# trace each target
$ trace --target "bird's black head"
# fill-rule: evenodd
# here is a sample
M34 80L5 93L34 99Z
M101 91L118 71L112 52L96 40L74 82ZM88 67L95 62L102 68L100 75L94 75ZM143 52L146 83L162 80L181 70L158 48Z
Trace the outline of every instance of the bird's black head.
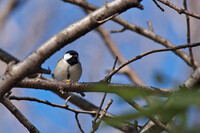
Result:
M73 50L70 50L65 53L67 54L74 55L78 56L78 53L77 52Z
M69 50L71 51L67 51L63 58L65 59L63 60L66 60L71 66L78 63L79 61L78 56L79 56L77 52L73 50Z

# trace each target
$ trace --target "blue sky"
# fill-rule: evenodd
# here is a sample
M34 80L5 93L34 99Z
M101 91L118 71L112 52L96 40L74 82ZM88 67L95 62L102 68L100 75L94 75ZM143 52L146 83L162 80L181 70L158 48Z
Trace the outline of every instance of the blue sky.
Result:
M74 22L78 21L85 16L84 12L78 7L68 3L65 3L59 0L36 0L32 1L28 1L24 4L21 4L9 17L1 33L0 40L0 47L22 60L39 47L43 43L61 30ZM67 51L72 49L78 51L80 55L80 59L83 69L83 74L79 82L94 82L102 80L107 75L106 70L112 68L114 59L97 32L94 30L84 36L73 42L51 56L42 66L46 68L50 67L53 72L57 62L63 55ZM191 71L191 69L181 59L171 52L164 52L150 55L131 64L131 66L138 74L145 83L145 85L166 88L176 87L185 80ZM151 21L155 33L167 39L171 42L177 45L186 44L186 39L185 16L179 14L163 5L162 5L166 11L162 12L154 5L152 1L143 1L144 10L135 9L131 9L120 15L123 18L128 21L144 28L148 29L146 21ZM30 121L43 132L53 133L54 132L79 132L73 113L68 111L47 106L42 104L30 102L23 102L14 102ZM149 50L164 47L159 44L136 33L127 30L126 32L111 34L112 38L118 47L125 59L129 59ZM29 96L51 101L52 103L64 104L64 100L53 94L51 92L26 89L14 89L14 94L21 96ZM5 108L0 105L0 108L4 108L2 112L7 116L2 118L7 124L2 125L2 121L0 119L0 132L15 132L15 130L10 128L11 124L16 124L16 129L26 133L26 129L12 116L7 112ZM109 112L116 114L122 114L125 112L134 110L126 103L116 95L109 94L105 102L106 104L110 98L114 99L114 103L110 107ZM87 93L85 98L97 105L99 105L103 95L102 93ZM90 131L92 118L87 115L80 115L80 120L86 132ZM115 75L112 79L112 83L116 83L133 84L125 75ZM104 24L104 26L108 31L113 30L117 30L122 28L119 24L110 21ZM164 77L164 83L158 83L155 79L155 77L160 74ZM93 2L95 1L90 0L90 2L100 6L105 2L103 0ZM112 128L105 127L101 131L117 131ZM143 100L138 100L138 103L144 104ZM147 120L140 120L142 125ZM10 119L15 119L10 123ZM76 107L70 104L70 107Z

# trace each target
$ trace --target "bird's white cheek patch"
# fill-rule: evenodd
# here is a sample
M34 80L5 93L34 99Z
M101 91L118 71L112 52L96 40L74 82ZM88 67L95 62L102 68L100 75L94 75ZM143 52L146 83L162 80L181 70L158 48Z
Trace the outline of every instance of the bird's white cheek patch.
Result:
M72 57L73 56L69 54L65 54L64 56L64 60L66 60L66 61Z

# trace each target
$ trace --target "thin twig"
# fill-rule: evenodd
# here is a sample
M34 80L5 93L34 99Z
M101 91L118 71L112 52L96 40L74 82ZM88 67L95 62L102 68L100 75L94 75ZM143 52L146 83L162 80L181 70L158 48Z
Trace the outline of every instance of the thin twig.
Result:
M117 30L111 30L110 33L120 33L125 31L126 30L128 29L125 27L121 28L123 29Z
M0 79L1 84L0 85L0 99L2 99L6 93L10 91L15 84L16 84L27 76L36 73L40 68L42 63L55 53L55 52L74 41L89 32L93 29L97 28L100 24L96 22L98 21L113 15L114 14L119 13L119 14L131 8L141 6L139 0L130 1L130 0L116 0L108 3L109 10L104 6L99 9L98 10L93 12L89 15L80 20L75 23L70 25L52 37L44 43L37 49L33 52L26 58L20 63L16 64L13 70L8 73L10 74L4 74ZM79 32L76 32L78 28ZM70 32L70 37L69 35Z
M78 119L78 113L75 113L75 118L78 126L81 132L84 133L84 132Z
M5 51L4 50L0 48L0 59L6 63L8 64L9 62L14 61L16 63L20 62L19 61L19 60Z
M113 18L119 14L117 12L115 15L114 13L111 17L110 15L109 17L102 20L98 20L97 23L101 24Z
M118 60L120 64L124 62L125 62L125 60L121 53L120 52L118 48L110 36L108 30L107 32L103 26L99 26L97 29L98 32L104 41L106 45L114 57L116 57L117 55L118 59ZM144 82L142 80L134 70L128 65L125 67L124 68L125 72L126 70L126 74L131 80L131 81L137 85L143 85L145 86Z
M158 1L154 0L153 1L159 9L163 12L166 11L156 2Z
M101 103L98 110L94 119L92 122L92 125L96 125L96 120L98 119L99 115L100 112L106 97L107 93L104 93L104 95L102 99Z
M96 125L96 120L98 119L99 115L100 112L106 97L107 93L106 94L105 92L100 105L96 115L93 121L92 122L93 125ZM113 71L115 67L118 59L118 57L116 57L113 65L112 69ZM110 82L112 77L110 77L107 81L109 84ZM105 80L104 79L104 81L105 81Z
M114 42L111 37L109 33L103 26L100 26L97 28L96 29L104 41L106 45L114 57L116 57L117 55L119 63L123 63L125 60L123 56L122 55ZM129 77L131 81L137 85L142 85L146 86L145 85L141 79L133 69L128 65L127 64L125 71L125 75ZM91 11L87 9L82 8L84 9L84 10L87 14L90 13L91 13ZM123 32L123 29L126 30L125 26L122 30Z
M9 99L12 100L16 100L20 101L18 100L32 101L36 102L41 103L52 106L52 107L56 107L68 110L75 113L92 114L91 115L97 114L96 113L96 111L91 111L77 110L67 107L69 106L64 105L60 105L52 103L46 100L43 100L31 97L18 97L11 95L13 96L9 96Z
M102 114L100 115L99 119L95 125L94 124L92 129L91 129L90 133L94 133L98 128L102 120L105 116L107 112L108 108L109 108L113 101L111 98L108 103L105 107Z
M116 56L112 69L113 71L115 69L117 61L118 61L118 56ZM111 81L111 77L112 78L111 76L109 80L108 78L108 83L112 82Z
M171 129L156 118L157 117L146 115L145 113L146 111L138 104L134 101L132 100L127 100L126 98L122 97L126 102L127 102L138 111L142 113L147 117L152 120L155 124L167 131L170 131Z
M132 62L142 58L145 56L149 55L149 54L161 52L166 51L175 51L179 49L187 48L192 47L200 46L200 43L194 43L190 45L186 44L187 45L181 45L174 47L170 48L156 49L151 50L137 56L123 63L116 68L114 69L116 70L111 71L105 78L105 79L109 79L110 77L111 76L118 72L118 71L124 67L128 64L132 63Z
M128 22L121 18L117 16L112 19L112 20L117 23L128 29L137 33L154 41L159 43L168 48L172 47L176 46L168 40L156 34L155 33L145 29L141 27ZM63 0L63 1L71 3L81 7L85 9L88 9L94 11L98 9L99 7L96 6L91 4L86 1L80 0ZM189 65L190 66L192 66L190 59L190 56L188 54L181 50L174 51L175 55L176 54L185 61L185 63ZM199 64L195 59L195 66L199 66ZM136 78L133 76L130 78L133 79L137 79L137 75ZM139 83L142 83L140 80L135 80ZM119 61L121 64L120 59L121 59L119 55ZM133 72L132 72L132 73L136 74ZM132 75L133 75L134 74L129 74ZM138 84L140 85L142 84Z
M168 6L173 9L174 9L180 14L182 14L183 13L195 18L200 19L200 15L193 13L192 13L187 10L181 8L173 4L166 0L157 0L160 2Z
M153 32L153 28L151 22L149 21L147 21L148 26L150 31Z
M65 101L65 106L68 106L68 102L71 97L70 95L68 98L67 96L67 99Z
M186 17L187 29L187 42L189 46L191 42L190 24L190 18L186 13ZM189 48L189 50L190 58L193 70L197 69L196 68L195 64L194 63L194 58L192 50L192 48ZM186 11L187 9L188 11L187 4L187 0L184 0L183 4Z

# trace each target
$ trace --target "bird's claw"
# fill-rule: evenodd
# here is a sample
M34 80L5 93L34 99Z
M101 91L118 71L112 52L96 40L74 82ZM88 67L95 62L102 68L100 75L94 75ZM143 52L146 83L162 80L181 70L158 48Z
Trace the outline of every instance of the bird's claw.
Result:
M65 82L70 83L71 81L72 80L68 79L63 82Z

